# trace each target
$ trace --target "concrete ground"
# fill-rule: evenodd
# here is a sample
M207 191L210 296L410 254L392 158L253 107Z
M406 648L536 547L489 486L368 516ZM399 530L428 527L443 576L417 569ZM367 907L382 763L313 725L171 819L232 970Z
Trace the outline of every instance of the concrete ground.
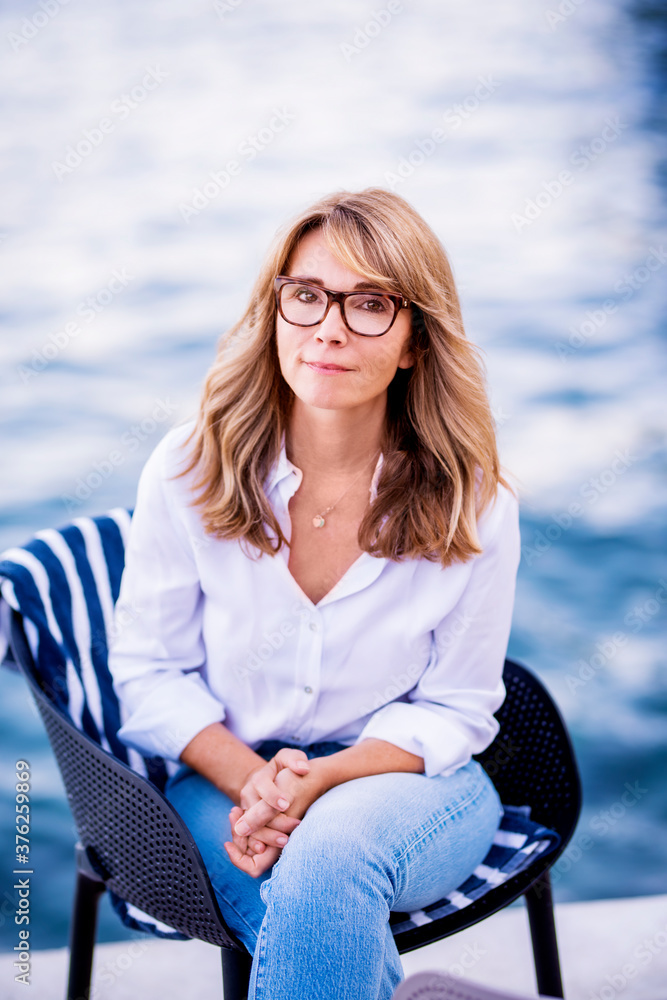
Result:
M565 904L557 906L556 916L566 1000L667 1000L667 895L629 899ZM202 1000L222 1000L219 949L201 942L170 942L142 936L135 940L97 946L92 1000L182 1000L195 996ZM524 906L513 906L453 937L402 956L406 975L419 971L448 970L484 984L536 997L528 924ZM0 1000L63 1000L66 980L67 950L34 952L29 986L14 981L13 955L0 954Z

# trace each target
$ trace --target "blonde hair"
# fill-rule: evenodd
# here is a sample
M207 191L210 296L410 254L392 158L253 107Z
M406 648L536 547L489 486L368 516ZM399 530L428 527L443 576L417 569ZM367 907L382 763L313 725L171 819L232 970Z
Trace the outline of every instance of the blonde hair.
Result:
M199 507L206 532L218 537L241 540L259 551L274 554L287 542L264 492L264 483L280 453L293 395L281 373L276 347L274 277L283 273L296 246L305 233L317 228L336 259L382 289L405 296L412 304L411 369L399 369L389 387L383 461L376 498L363 517L358 533L359 547L373 555L392 559L425 558L446 565L480 553L476 518L494 498L501 478L493 423L477 348L465 337L458 298L447 255L433 231L401 196L372 187L359 193L337 192L318 201L280 230L256 280L245 315L221 339L218 355L206 379L196 425L188 441L189 461L182 474L194 472L195 505Z

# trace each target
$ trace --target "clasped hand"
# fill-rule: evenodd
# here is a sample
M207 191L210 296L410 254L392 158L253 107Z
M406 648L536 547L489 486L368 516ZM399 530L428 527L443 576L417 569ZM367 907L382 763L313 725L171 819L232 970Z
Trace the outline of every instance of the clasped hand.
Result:
M283 748L267 763L250 772L240 794L240 806L235 806L230 812L233 841L224 844L232 864L256 878L270 868L278 858L290 835L298 825L310 805L320 794L312 774L311 763L303 751L292 748Z

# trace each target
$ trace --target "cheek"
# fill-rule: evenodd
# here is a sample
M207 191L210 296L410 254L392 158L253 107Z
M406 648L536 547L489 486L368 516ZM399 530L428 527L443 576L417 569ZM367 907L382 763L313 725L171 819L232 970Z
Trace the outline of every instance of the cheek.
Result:
M402 353L395 344L387 344L377 343L371 345L374 349L366 359L369 374L374 375L379 378L391 380L397 368Z
M284 329L285 324L279 319L276 329L276 348L281 369L292 366L294 357L297 347L294 336L289 331Z

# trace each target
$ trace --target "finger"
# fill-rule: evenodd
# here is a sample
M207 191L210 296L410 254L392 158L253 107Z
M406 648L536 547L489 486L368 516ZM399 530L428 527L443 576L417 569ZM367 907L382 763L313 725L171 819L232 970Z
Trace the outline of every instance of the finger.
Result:
M239 835L235 831L235 825L243 815L243 810L238 807L234 807L229 813L232 837L235 844L241 853L245 854L248 849L248 837Z
M237 867L251 876L256 878L273 865L281 852L273 848L268 849L260 855L252 856L244 854L232 842L225 842L224 846L232 863Z
M282 813L278 813L271 821L266 824L267 827L289 835L292 833L301 822L301 820L295 817L288 816Z
M233 828L234 832L240 836L247 836L253 834L262 827L267 825L277 816L276 811L269 806L265 801L261 800L245 812L235 823Z
M262 769L255 774L253 784L255 789L264 801L275 811L284 811L288 809L291 804L292 797L275 786L274 780L277 770Z
M310 762L304 751L294 748L282 748L273 758L280 768L286 767L298 774L304 774L309 772L310 768Z
M289 835L278 830L267 827L263 827L257 831L254 835L248 838L249 846L254 849L256 844L260 844L262 849L256 853L260 853L267 847L273 847L281 849L288 843Z
M254 837L248 837L248 852L252 852L255 854L260 854L264 852L268 844ZM286 842L285 835L277 835L285 839L285 844ZM274 844L274 846L284 846L284 844Z

